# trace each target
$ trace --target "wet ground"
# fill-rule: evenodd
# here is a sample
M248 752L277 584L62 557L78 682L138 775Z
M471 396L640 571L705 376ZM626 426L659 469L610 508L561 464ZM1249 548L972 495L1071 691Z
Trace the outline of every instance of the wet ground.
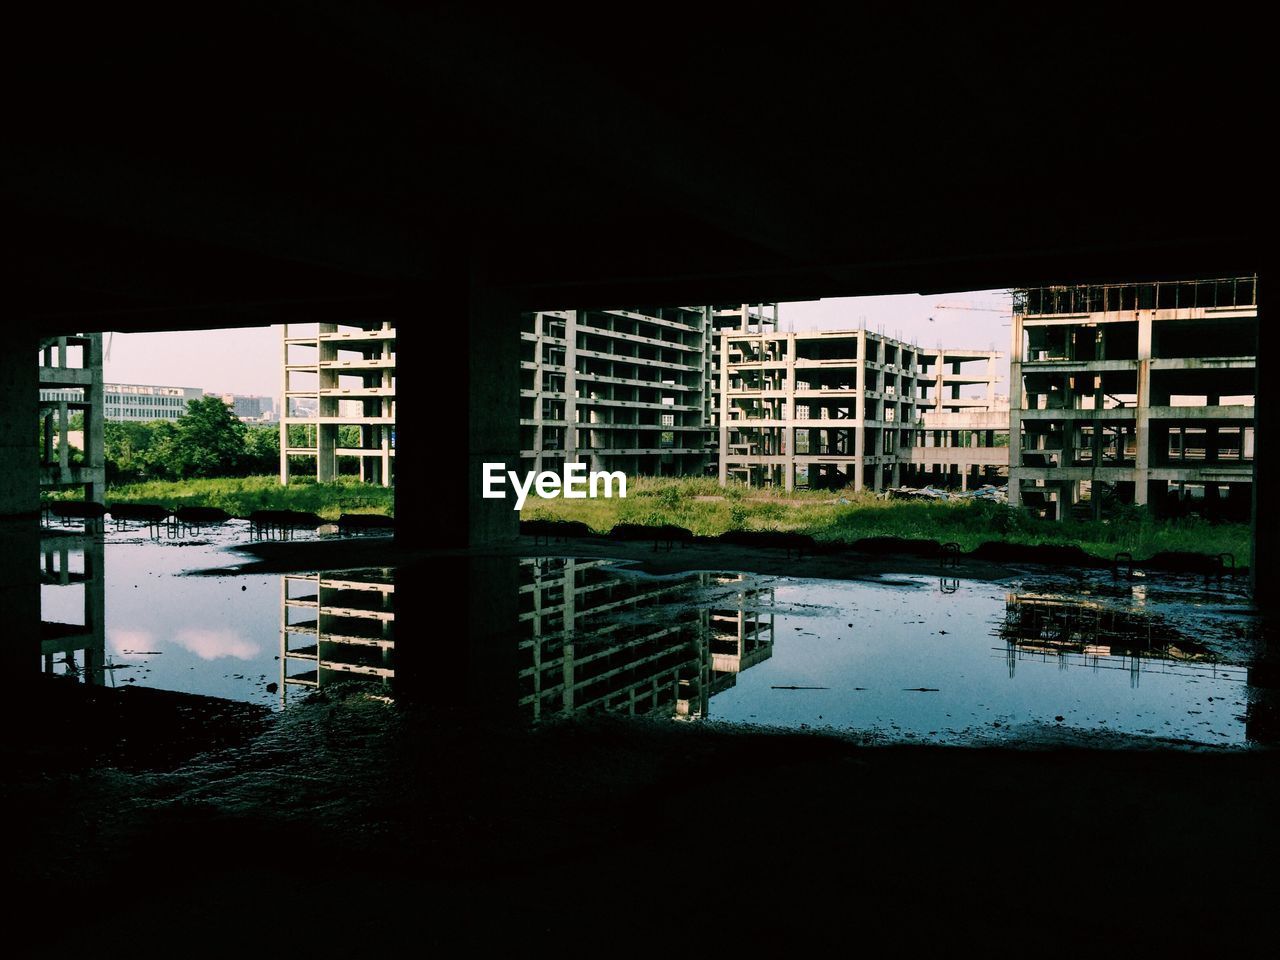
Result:
M42 680L3 743L6 858L21 883L9 906L26 918L14 954L165 953L191 948L328 956L396 945L554 950L887 948L912 953L976 942L995 952L1075 948L1222 952L1265 936L1273 898L1280 772L1257 708L1268 703L1268 634L1234 581L1009 568L965 577L905 564L878 574L859 566L853 579L730 571L690 547L687 571L653 569L642 548L621 559L507 555L370 569L371 542L287 545L265 551L302 560L298 574L191 575L247 562L224 548L249 539L233 526L188 547L142 542L135 532L67 556L69 576L47 575L47 612L84 627L77 614L101 612L100 632L56 634L102 646L97 663L81 649L66 663Z
M494 561L508 567L504 597L491 598L495 611L509 606L510 622L486 625L493 641L513 648L500 660L511 675L479 678L498 696L509 687L519 718L528 723L567 713L610 712L783 729L819 729L875 742L920 741L953 744L1032 741L1073 732L1110 732L1172 742L1240 746L1260 739L1250 723L1249 669L1267 640L1241 579L1099 571L1003 570L1000 578L971 579L957 570L870 575L851 580L718 571L655 574L632 560L514 556ZM101 653L72 651L51 661L52 673L97 677L107 687L139 686L236 700L279 709L334 681L362 680L377 697L395 694L397 658L414 637L396 638L396 623L414 606L445 602L436 579L406 568L368 567L290 574L233 572L246 558L232 550L250 543L247 526L236 521L177 540L111 530L95 544L64 537L45 541L52 567L91 568L100 582L101 612L84 612L91 586L48 583L41 594L46 621L96 620ZM305 552L313 533L285 545Z

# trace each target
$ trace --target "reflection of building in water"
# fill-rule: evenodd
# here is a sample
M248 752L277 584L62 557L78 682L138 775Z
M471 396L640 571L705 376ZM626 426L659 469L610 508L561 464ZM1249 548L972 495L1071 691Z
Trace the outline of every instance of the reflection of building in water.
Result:
M710 695L735 684L737 673L772 655L773 615L765 626L756 605L759 596L773 591L748 587L710 604L690 593L732 583L744 578L710 574L660 581L618 577L602 560L524 559L521 563L520 609L520 709L535 719L547 714L576 712L591 709L621 712L631 715L707 716Z
M1090 601L1070 600L1058 596L1031 594L1007 594L1005 618L997 634L1006 642L1006 657L1011 678L1018 660L1028 656L1043 660L1053 655L1063 670L1074 662L1096 668L1129 670L1134 686L1142 669L1159 669L1163 672L1197 672L1206 664L1216 664L1216 658L1206 647L1178 633L1159 618L1143 612L1112 607Z
M772 656L774 636L773 589L752 587L743 575L701 574L702 580L724 587L741 584L741 588L710 609L708 615L711 682L711 694L717 693L735 685L738 674ZM765 623L760 604L766 597L768 615Z
M102 684L105 676L104 571L104 542L92 535L49 535L41 537L41 585L61 590L81 590L83 594L83 612L77 623L41 619L41 643L42 669L47 673L73 676L92 684Z
M386 688L394 676L395 620L393 570L386 568L312 575L292 575L281 577L281 699L286 699L289 686L317 688L337 678L362 679Z

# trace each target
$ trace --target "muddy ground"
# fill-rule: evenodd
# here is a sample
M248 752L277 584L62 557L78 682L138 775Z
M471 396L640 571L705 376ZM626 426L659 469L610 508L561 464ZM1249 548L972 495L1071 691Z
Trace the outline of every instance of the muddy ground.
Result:
M1276 751L1195 749L1124 738L1046 733L1022 748L871 745L848 737L596 717L523 728L434 703L388 704L330 690L277 716L254 706L134 689L106 691L43 677L10 698L3 760L7 874L19 881L9 900L23 954L266 952L318 956L430 948L544 947L559 953L702 952L730 949L959 950L1023 954L1089 948L1221 952L1272 935L1280 791ZM728 557L698 546L653 554L648 545L607 545L609 555L644 559L656 570L730 568L824 578L938 569L922 560L859 567L843 558ZM283 570L303 547L310 568L390 563L384 542L254 546L255 570Z
M1076 945L1221 950L1256 936L1272 910L1280 787L1276 753L1143 749L1119 739L1094 739L1017 749L866 746L852 739L601 718L527 730L487 727L479 717L327 696L270 721L252 708L205 707L204 721L222 744L206 750L188 733L203 711L128 689L91 704L61 702L57 721L5 744L9 876L22 879L9 905L31 921L36 954L67 955L113 943L144 953L215 949L317 955L385 947L408 936L419 946L539 945L575 952L625 950L642 943L695 950L749 945L794 948L820 943L846 950L886 943L905 952L968 944L999 952Z

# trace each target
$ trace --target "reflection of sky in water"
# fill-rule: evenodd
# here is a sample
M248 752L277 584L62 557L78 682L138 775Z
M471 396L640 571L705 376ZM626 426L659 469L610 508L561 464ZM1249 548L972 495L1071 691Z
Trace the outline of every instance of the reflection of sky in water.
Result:
M1150 735L1222 744L1244 743L1245 669L1221 664L1142 659L1135 675L1127 658L1044 654L1022 649L1012 654L996 631L1005 614L1005 596L1022 584L955 581L955 592L942 592L937 577L907 577L884 583L749 577L744 583L709 592L694 585L642 616L660 618L706 607L721 607L744 586L774 589L773 655L740 672L709 701L709 716L715 721L789 727L831 728L947 742L1016 737L1031 724ZM182 545L111 532L107 536L105 622L109 685L135 684L279 706L280 697L265 688L280 681L279 654L281 583L280 576L180 577L181 571L240 563L223 545L248 538L231 524L207 543ZM1206 630L1218 630L1230 660L1243 648L1230 638L1246 635L1248 621L1236 613L1240 593L1179 594L1175 578L1133 584L1045 576L1026 586L1157 610L1189 636L1204 639ZM43 587L44 618L78 623L83 613L83 587ZM770 616L767 590L758 600L766 624ZM628 615L618 609L606 621Z
M1142 659L1136 677L1129 671L1129 658L1044 655L1025 651L1013 655L1011 676L1006 644L994 634L1004 614L1007 585L960 581L957 593L939 594L936 579L911 578L916 588L827 581L778 580L776 602L782 609L800 600L829 610L776 616L774 656L738 675L735 686L711 698L710 716L716 720L786 726L830 727L946 741L1017 735L1019 725L1037 722L1053 726L1060 714L1069 728L1138 733L1216 743L1244 742L1245 670L1221 665ZM825 690L779 690L779 686L829 687Z
M107 662L117 667L106 672L106 684L120 686L134 684L277 706L280 698L265 690L267 684L278 682L279 576L206 577L177 577L182 571L238 563L238 555L228 553L214 543L178 544L110 533L105 548L105 613ZM44 618L79 623L83 617L82 587L43 587ZM236 540L229 532L217 538L224 544Z

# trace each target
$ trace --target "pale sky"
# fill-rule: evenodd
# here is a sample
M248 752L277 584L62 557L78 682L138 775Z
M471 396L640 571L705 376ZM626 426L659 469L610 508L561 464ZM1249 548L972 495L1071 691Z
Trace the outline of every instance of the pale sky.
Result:
M104 380L109 383L130 383L201 388L207 392L278 396L281 388L281 335L279 326L183 332L136 334L108 334L104 341Z
M208 392L277 396L280 389L280 328L271 327L146 334L108 334L104 377L107 382L199 387ZM1008 311L1010 297L1003 291L983 291L953 294L839 298L780 304L779 330L854 329L862 326L920 345L1008 351L1010 335ZM1007 394L1007 358L998 368L1003 381L996 390ZM986 309L956 309L962 306L982 307Z

